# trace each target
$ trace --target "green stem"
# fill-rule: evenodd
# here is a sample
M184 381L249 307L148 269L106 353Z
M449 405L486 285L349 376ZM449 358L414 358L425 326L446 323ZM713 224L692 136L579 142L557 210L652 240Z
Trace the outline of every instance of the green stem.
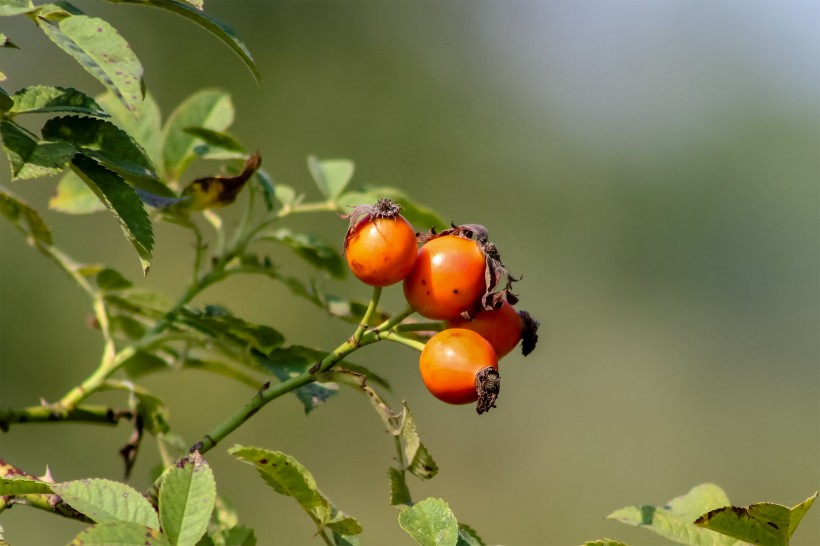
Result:
M388 331L384 332L378 332L377 337L379 339L392 341L400 343L420 351L424 350L425 344L419 341L402 336L392 331Z
M367 308L361 321L352 337L354 343L358 344L369 325L371 318L376 310L378 305L382 290L382 287L374 286L372 296Z
M425 332L429 331L434 332L440 332L444 327L444 323L440 322L423 322L403 324L398 325L394 328L396 332Z
M11 425L29 423L51 423L59 421L65 421L109 425L116 425L121 419L130 419L134 416L130 410L120 410L105 406L95 406L89 405L77 406L68 411L59 411L48 405L13 409L0 409L0 430L7 432Z

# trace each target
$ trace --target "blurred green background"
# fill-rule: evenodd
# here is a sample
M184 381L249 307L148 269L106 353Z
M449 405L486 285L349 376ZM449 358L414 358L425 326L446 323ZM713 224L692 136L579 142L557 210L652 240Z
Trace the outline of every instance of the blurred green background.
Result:
M498 409L478 418L471 407L448 407L429 396L418 378L415 354L403 347L375 347L355 356L394 382L393 404L408 399L421 435L442 470L434 480L410 484L415 499L439 495L489 543L568 545L606 536L638 546L660 544L657 536L604 519L613 509L632 504L660 504L706 480L722 485L736 505L768 500L793 505L814 492L820 483L820 236L818 178L820 171L820 4L813 2L281 2L208 0L207 10L235 28L254 54L264 78L260 90L236 57L216 39L180 18L155 10L78 1L82 10L107 18L130 42L146 67L146 81L166 116L181 99L201 87L219 86L232 92L238 113L233 131L250 149L259 148L273 177L317 197L304 164L307 154L356 160L355 184L394 184L458 223L485 223L512 271L525 277L518 287L523 307L542 321L540 347L530 356L511 355L503 363L504 389ZM387 474L394 448L363 396L345 391L307 418L292 398L270 405L210 454L219 489L236 503L243 522L256 530L260 544L317 544L312 524L292 500L274 494L249 467L229 459L224 450L236 442L285 451L311 469L324 493L365 525L365 544L410 544L387 503ZM16 406L56 399L90 372L100 357L101 339L86 326L88 302L63 274L27 246L18 233L0 221L0 404ZM117 449L128 439L128 428L41 425L16 427L0 437L0 456L36 474L49 464L58 480L95 476L122 479ZM350 332L269 281L244 277L206 292L195 303L221 303L246 319L274 325L295 342L330 349ZM187 439L197 438L249 398L250 389L189 371L147 379L144 385L170 402L172 425ZM34 83L70 85L95 94L101 87L23 18L2 19L2 31L23 49L1 53L9 91ZM109 214L74 217L45 212L58 244L81 261L109 263L139 280L139 262ZM176 294L188 271L192 243L181 229L158 224L154 265L143 285ZM64 543L84 526L20 507L0 515L7 539L16 545ZM294 225L340 242L345 223L330 215L299 219ZM11 189L45 211L54 179L11 183ZM820 509L814 507L794 537L793 545L820 545ZM156 456L148 441L131 483L143 489ZM366 299L370 291L354 282L327 281L328 288ZM401 290L386 289L387 305L398 311Z

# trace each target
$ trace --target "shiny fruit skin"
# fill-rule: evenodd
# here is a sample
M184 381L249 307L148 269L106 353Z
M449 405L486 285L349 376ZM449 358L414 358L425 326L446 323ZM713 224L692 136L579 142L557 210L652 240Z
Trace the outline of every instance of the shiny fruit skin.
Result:
M400 215L393 218L375 218L362 220L347 241L345 256L352 273L366 285L384 287L397 283L406 277L412 269L417 257L417 241L415 231L407 220Z
M455 328L441 331L428 340L421 354L419 363L422 380L427 388L436 398L451 404L468 404L477 400L476 373L487 367L498 369L497 358L489 342L473 331Z
M453 235L447 235L431 239L419 249L415 265L410 273L404 281L404 292L406 300L415 311L427 318L439 320L453 319L460 316L463 312L473 312L480 304L480 300L486 291L485 271L486 267L486 257L476 241Z
M467 320L460 317L447 321L447 328L464 328L476 332L490 343L499 359L510 353L518 344L522 338L523 323L521 317L512 305L504 301L500 308L489 310L482 310L471 320Z

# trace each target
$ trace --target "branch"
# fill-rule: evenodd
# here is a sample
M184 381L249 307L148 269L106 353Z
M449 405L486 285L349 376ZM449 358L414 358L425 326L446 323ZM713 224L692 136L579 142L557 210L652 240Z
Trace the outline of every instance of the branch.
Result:
M7 432L12 424L35 423L50 423L62 421L66 421L108 425L116 425L122 419L131 420L134 416L133 412L104 406L78 406L68 411L49 405L42 405L23 408L0 408L0 430Z
M88 523L94 523L88 517L77 511L65 502L57 494L25 494L23 495L16 495L0 496L0 512L17 504L27 505L72 519ZM41 478L36 477L0 459L0 478L10 478L16 476L23 476L49 484L53 483L48 469L45 476Z

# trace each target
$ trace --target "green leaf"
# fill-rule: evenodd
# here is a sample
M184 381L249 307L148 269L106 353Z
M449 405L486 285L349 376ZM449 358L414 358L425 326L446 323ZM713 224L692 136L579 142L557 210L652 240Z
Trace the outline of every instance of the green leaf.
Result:
M211 514L214 508L216 496L216 488L212 470L197 451L179 461L163 479L159 493L159 511L163 531L173 545L180 546L195 545L206 531Z
M73 508L98 523L126 521L156 529L160 528L156 512L148 501L140 492L125 484L104 479L93 478L66 482L52 485L52 490Z
M20 475L6 477L0 477L0 497L7 496L35 494L52 494L51 484L42 481L32 477Z
M312 474L297 461L284 453L246 446L236 445L229 450L230 454L254 466L262 477L277 493L294 498L306 512L314 518L320 530L327 528L341 535L359 535L363 530L355 519L337 510L333 505L318 489Z
M38 140L18 125L8 120L2 120L0 124L0 135L3 141L3 148L7 155L11 166L12 179L29 179L59 174L68 164L76 152L75 148L70 143L62 141Z
M459 523L457 546L486 546L486 545L474 529L463 523ZM617 546L616 544L611 546Z
M187 133L201 140L203 144L194 147L195 153L208 159L246 159L248 155L244 148L235 137L226 132L216 131L202 127L190 127L183 130Z
M0 189L0 213L13 223L17 224L24 229L33 240L48 245L52 244L51 232L37 211L22 200ZM20 223L24 222L25 226Z
M169 178L177 180L196 156L194 149L199 138L187 133L186 129L193 127L199 127L217 131L224 131L232 124L234 117L234 108L229 94L221 90L215 89L207 89L198 92L188 98L176 108L167 121L163 133L163 163L166 174Z
M720 487L707 483L695 487L685 495L673 499L664 505L659 507L647 505L625 507L610 514L607 518L618 520L629 525L646 528L674 542L696 546L734 546L736 541L730 538L696 526L692 523L701 515L716 508L728 505L729 501L726 495Z
M110 268L105 268L97 273L96 278L97 286L104 291L116 291L126 289L132 287L133 283L124 277L122 274L115 270Z
M38 8L32 4L31 0L3 0L0 4L0 16L13 16L37 10Z
M335 278L343 278L347 270L344 260L338 251L317 237L307 234L295 233L288 228L283 227L271 232L266 233L260 240L276 242L289 247L298 256L302 258L315 267L325 271Z
M437 465L419 438L411 412L405 403L403 409L401 423L399 434L403 441L403 448L405 459L408 464L408 470L416 477L423 480L432 478L438 473L438 469Z
M256 546L257 540L253 530L242 526L237 526L229 530L225 536L225 546Z
M121 339L132 341L140 338L144 336L147 330L146 326L134 318L126 315L109 315L110 330Z
M34 113L79 113L104 118L109 116L94 99L74 88L57 87L42 85L32 85L24 88L16 92L12 97L14 104L10 110L11 114Z
M169 363L161 357L155 354L142 351L137 351L122 364L122 368L130 378L136 378L161 371L165 371L171 368Z
M77 60L83 68L98 80L120 100L129 111L136 111L143 98L143 68L130 46L109 23L102 19L79 15L72 15L56 21L49 20L42 16L37 17L37 24L49 38L62 49Z
M16 44L9 39L8 38L5 34L1 33L0 34L0 47L7 48L21 49Z
M230 314L216 306L209 306L202 312L183 311L183 315L186 321L203 331L207 332L215 337L229 338L238 343L246 344L262 353L266 353L281 345L284 341L284 336L276 330L268 326L251 323Z
M360 540L360 536L355 536L341 535L335 532L332 532L332 537L334 546L360 546L361 542Z
M421 546L456 546L458 539L458 523L452 511L447 503L441 499L433 498L428 498L410 507L403 508L399 515L399 525Z
M105 210L106 208L104 204L87 184L77 175L70 170L65 172L56 186L56 192L49 201L49 208L67 214L88 214Z
M147 214L136 192L117 175L101 166L94 161L83 156L79 155L73 159L73 163L82 179L94 191L120 224L127 238L137 251L145 275L150 267L151 254L153 246L153 229Z
M275 197L275 185L273 180L269 174L265 170L260 168L256 172L256 179L261 190L267 210L272 211L274 207L273 201Z
M277 184L274 189L274 193L275 197L283 206L288 207L292 206L298 202L300 198L297 195L295 189L289 186L282 184Z
M72 116L64 116L50 119L45 124L42 131L44 139L68 141L84 154L127 180L136 187L157 195L169 197L177 196L158 179L151 162L145 152L130 135L112 122L95 118Z
M787 546L792 535L805 514L812 505L817 496L816 493L803 502L791 508L782 505L770 503L756 503L744 508L740 507L729 506L712 510L698 518L693 524L752 544L764 546Z
M97 98L98 101L107 112L111 114L111 120L133 138L145 152L153 166L162 168L162 130L160 110L152 94L146 93L144 99L138 109L134 112L127 110L117 99L113 94L106 92Z
M312 155L308 157L308 167L315 182L324 196L329 201L333 201L339 196L350 181L353 175L355 169L354 162L347 160L320 160L316 157Z
M270 372L282 382L303 373L313 365L325 357L326 353L298 345L275 349L268 354L256 354L257 360L262 367ZM307 414L322 404L329 398L337 393L338 387L332 383L313 382L298 388L293 392L302 403Z
M583 546L627 546L625 543L618 541L610 539L599 539L597 540L585 542Z
M0 113L4 113L9 111L13 107L14 103L13 99L9 95L6 90L0 87Z
M409 489L406 482L404 473L400 470L392 467L390 467L388 472L390 487L390 506L411 505L412 501Z
M170 11L188 19L212 33L236 53L251 72L258 84L261 78L256 65L249 51L244 43L229 26L192 6L187 3L176 0L111 0L112 2L150 6Z
M170 546L169 542L159 530L135 523L123 522L109 522L96 525L80 532L68 546Z
M389 187L364 187L364 188L344 193L336 201L340 212L349 213L355 205L375 203L379 198L388 198L401 205L401 214L418 230L425 231L431 228L442 229L449 227L449 222L447 222L431 209L415 202L405 193L395 188Z

